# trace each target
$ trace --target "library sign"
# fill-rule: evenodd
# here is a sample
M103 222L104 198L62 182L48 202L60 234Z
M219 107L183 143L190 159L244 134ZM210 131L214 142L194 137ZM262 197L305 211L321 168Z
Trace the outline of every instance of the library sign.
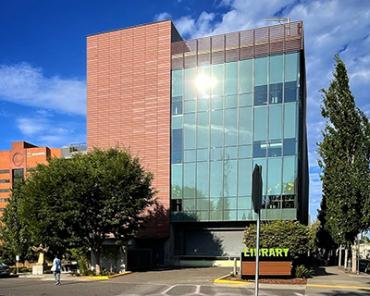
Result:
M259 256L262 257L283 257L287 258L289 253L289 248L260 248L259 251ZM256 248L247 248L247 247L243 249L243 253L244 257L255 257L257 253L256 250Z

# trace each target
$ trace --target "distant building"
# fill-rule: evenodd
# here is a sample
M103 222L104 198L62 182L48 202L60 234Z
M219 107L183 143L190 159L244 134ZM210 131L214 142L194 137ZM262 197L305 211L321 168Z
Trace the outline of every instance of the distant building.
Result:
M20 180L24 180L35 168L39 164L47 164L51 158L70 158L74 153L86 151L86 145L81 144L68 146L63 148L57 148L41 147L22 141L17 142L13 142L10 150L0 151L0 217L6 206L11 195L11 190L16 182Z
M144 166L154 174L154 186L158 191L157 196L165 212L145 240L137 239L137 248L152 249L152 261L160 264L169 258L186 259L223 258L239 256L241 252L243 229L256 219L251 202L251 174L255 163L263 166L263 199L262 220L297 220L308 223L308 176L306 121L306 87L303 28L303 22L292 22L284 24L184 41L170 20L87 36L87 149L125 146L134 154L139 156Z

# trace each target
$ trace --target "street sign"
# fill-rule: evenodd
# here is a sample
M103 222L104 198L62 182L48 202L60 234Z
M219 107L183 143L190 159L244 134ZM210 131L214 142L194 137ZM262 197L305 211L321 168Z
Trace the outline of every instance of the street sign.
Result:
M252 178L252 198L253 208L256 213L258 213L261 208L262 198L262 166L256 164L253 171Z

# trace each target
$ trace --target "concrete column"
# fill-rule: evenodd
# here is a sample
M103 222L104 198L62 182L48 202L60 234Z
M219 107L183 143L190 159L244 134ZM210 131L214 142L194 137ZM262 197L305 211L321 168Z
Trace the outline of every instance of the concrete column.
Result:
M357 246L355 245L353 246L352 247L352 272L355 273L357 272Z
M341 267L342 263L342 247L340 244L338 251L338 267Z

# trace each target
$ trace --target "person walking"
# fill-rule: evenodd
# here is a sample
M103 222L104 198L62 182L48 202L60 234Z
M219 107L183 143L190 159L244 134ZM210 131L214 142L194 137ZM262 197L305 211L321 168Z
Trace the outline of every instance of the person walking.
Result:
M55 285L61 285L60 279L61 269L61 261L58 257L58 255L55 255L55 257L53 261L53 264L51 270L53 273L56 281Z

